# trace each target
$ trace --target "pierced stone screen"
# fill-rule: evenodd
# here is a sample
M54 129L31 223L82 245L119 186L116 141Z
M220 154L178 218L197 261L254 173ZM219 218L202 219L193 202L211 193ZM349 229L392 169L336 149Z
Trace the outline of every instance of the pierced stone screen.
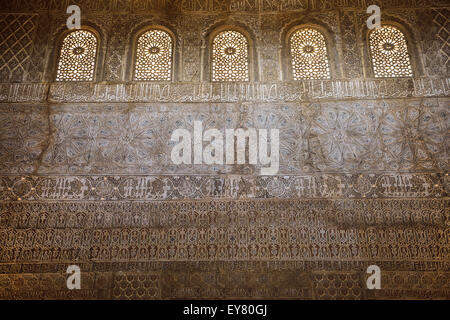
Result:
M57 73L56 81L94 81L94 75L97 47L97 38L92 32L84 30L78 30L80 31L75 31L67 35L63 41L61 49Z
M305 28L297 31L291 36L290 40L293 74L294 80L325 79L330 79L330 71L327 53L327 49L324 36L318 31L310 28Z
M248 42L244 35L236 31L225 31L218 34L213 40L212 57L212 81L249 81L249 65Z
M150 30L139 37L137 45L137 50L135 72L134 79L144 81L171 81L172 63L172 40L170 36L167 32L160 30Z
M408 77L412 76L412 70L405 37L400 30L392 26L384 26L371 32L369 38L372 61L375 77Z

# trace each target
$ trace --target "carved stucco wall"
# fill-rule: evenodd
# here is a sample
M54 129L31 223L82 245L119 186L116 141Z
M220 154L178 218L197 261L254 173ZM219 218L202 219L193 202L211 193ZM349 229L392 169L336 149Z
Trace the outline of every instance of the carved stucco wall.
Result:
M363 1L189 1L112 0L96 1L15 1L0 2L0 298L256 298L450 298L448 185L449 157L449 1L379 1L384 19L402 25L406 31L414 67L414 78L373 79L367 51L365 21L367 4ZM280 128L280 170L277 176L259 176L259 166L174 166L170 159L170 135L177 128L191 129L195 120L202 120L206 128ZM77 3L82 9L82 23L98 30L100 42L96 80L91 83L54 83L60 39L64 32L67 5ZM254 45L253 78L249 83L213 83L209 82L208 35L221 25L235 25L248 31ZM284 34L298 24L317 24L327 31L333 79L324 81L288 81ZM147 25L163 25L175 34L174 79L171 83L131 82L133 35ZM78 264L83 272L83 290L69 292L65 285L67 265ZM382 290L366 290L366 267L375 263L382 269Z

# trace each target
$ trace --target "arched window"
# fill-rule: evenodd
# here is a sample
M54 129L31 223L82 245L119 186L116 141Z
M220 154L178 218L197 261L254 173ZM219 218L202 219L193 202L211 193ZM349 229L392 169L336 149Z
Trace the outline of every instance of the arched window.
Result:
M249 46L247 38L241 33L237 31L230 30L224 31L215 36L212 43L212 81L249 81Z
M146 32L139 37L137 41L137 45L134 76L134 80L147 81L170 81L172 78L172 60L173 44L172 37L165 31L157 29L153 29Z
M319 31L311 28L301 28L293 33L290 38L290 45L293 80L325 79L330 79L330 70L328 58L327 49L325 38Z
M94 76L97 52L97 37L91 32L87 30L78 30L70 33L65 37L62 43L59 60L56 78L56 81L94 81Z
M397 27L386 25L372 31L369 36L369 44L372 61L373 69L375 77L408 77L412 76L412 69L405 36Z

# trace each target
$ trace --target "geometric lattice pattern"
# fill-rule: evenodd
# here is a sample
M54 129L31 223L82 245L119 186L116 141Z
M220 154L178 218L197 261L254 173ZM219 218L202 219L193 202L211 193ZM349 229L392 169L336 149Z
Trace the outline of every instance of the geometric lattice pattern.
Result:
M245 36L239 32L235 31L225 31L220 33L214 38L212 48L212 81L249 81L249 65L248 42Z
M290 39L290 44L292 61L293 75L294 80L325 79L330 79L330 71L327 53L327 49L324 36L318 31L310 28L304 28L295 32Z
M433 21L439 28L439 30L436 35L438 39L442 40L442 44L440 48L441 53L446 57L445 64L446 65L448 65L450 61L450 18L438 10L433 10L436 14Z
M79 30L69 33L64 39L61 49L57 73L56 81L93 81L96 60L97 44L97 38L92 32L85 30Z
M376 77L409 77L413 75L411 65L406 39L404 35L400 30L393 26L386 25L371 32L369 38L370 48L374 73Z
M150 30L139 37L137 44L137 48L136 63L134 79L144 81L171 81L172 63L172 41L171 37L167 32L160 30Z
M112 293L113 299L125 300L136 299L141 300L145 299L145 300L158 298L160 296L159 279L159 275L155 273L154 274L140 273L121 273L115 276L114 281Z
M22 81L31 57L33 38L36 28L34 15L9 14L0 16L0 81L6 81L12 80L15 81Z

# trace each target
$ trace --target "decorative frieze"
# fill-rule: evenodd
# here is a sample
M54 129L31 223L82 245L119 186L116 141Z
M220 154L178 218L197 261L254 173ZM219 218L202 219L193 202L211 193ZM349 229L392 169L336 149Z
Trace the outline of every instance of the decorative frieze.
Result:
M193 175L177 176L94 176L6 176L0 177L0 201L6 201L94 201L115 200L119 201L144 200L152 201L159 200L216 199L309 199L398 198L445 198L448 194L448 176L440 174L403 173L357 175L351 174L321 174L302 176L239 176L227 175L223 176Z
M66 0L61 1L55 0L43 0L35 1L15 0L0 6L0 11L27 10L34 10L38 11L53 10L51 11L63 10L72 4L79 5L82 9L94 12L145 12L158 10L169 9L178 12L195 13L211 13L230 12L237 13L241 12L250 13L254 12L261 13L265 13L295 11L303 12L309 10L326 10L342 8L345 9L366 9L369 5L374 4L380 5L384 8L412 8L436 6L445 6L449 4L444 0L433 1L429 0L424 1L420 0L397 0L379 1L357 0L340 0L336 1L326 0L248 0L244 1L238 0L225 1L217 0L99 0L95 1L83 0L72 1Z
M55 102L302 102L312 100L358 98L364 99L369 98L433 97L450 95L450 78L438 79L364 80L309 81L286 83L222 83L178 84L155 83L99 84L52 84L50 90L50 101Z

